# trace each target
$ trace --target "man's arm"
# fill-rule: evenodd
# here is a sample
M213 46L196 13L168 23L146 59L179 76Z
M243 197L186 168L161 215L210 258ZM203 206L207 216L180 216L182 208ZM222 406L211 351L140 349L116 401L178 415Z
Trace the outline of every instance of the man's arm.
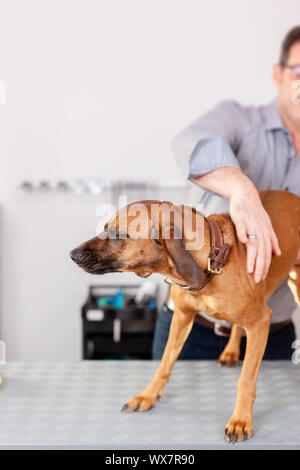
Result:
M277 239L268 215L262 205L257 189L251 180L241 171L239 163L234 153L240 144L243 137L244 116L240 109L238 104L232 101L225 101L220 103L211 111L193 123L176 136L172 144L174 155L183 173L184 177L203 187L230 199L230 214L235 225L238 237L241 242L247 244L247 266L249 272L255 272L255 281L258 282L266 277L271 260L272 251L277 255L281 254ZM248 234L255 234L257 239L248 239Z

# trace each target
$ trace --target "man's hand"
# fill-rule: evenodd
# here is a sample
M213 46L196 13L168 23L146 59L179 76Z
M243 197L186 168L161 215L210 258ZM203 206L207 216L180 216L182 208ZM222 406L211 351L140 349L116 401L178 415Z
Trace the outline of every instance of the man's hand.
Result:
M272 226L271 221L261 202L258 192L249 188L244 191L232 195L230 202L230 211L231 217L235 225L238 239L247 246L247 268L249 273L254 272L255 283L265 279L267 275L271 261L272 251L277 255L281 254L277 238ZM247 238L251 234L255 235L258 238Z

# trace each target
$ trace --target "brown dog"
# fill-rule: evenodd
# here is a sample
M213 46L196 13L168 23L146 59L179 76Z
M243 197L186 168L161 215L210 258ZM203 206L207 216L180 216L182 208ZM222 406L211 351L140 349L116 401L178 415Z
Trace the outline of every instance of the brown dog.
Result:
M129 232L119 233L121 222L127 215L128 227L135 219L130 213L132 204L120 210L106 225L102 234L84 243L71 252L71 258L81 267L90 273L99 274L110 272L131 271L142 277L146 277L155 272L164 275L177 285L172 286L170 294L175 306L167 344L159 367L151 383L138 395L130 399L122 408L131 411L148 411L162 395L165 386L169 379L174 364L192 328L195 316L200 310L215 318L226 320L234 324L231 337L223 353L223 360L228 363L239 354L239 344L243 329L246 331L247 339L246 353L239 381L237 385L238 393L234 412L225 429L225 436L228 441L240 441L252 437L252 411L255 395L257 376L266 345L272 313L266 302L285 277L290 276L289 285L298 304L300 295L300 268L296 268L294 264L300 245L300 238L298 228L300 224L300 198L286 191L265 191L260 193L262 202L271 219L282 253L280 257L273 256L268 275L265 281L256 284L252 274L247 273L246 264L247 255L245 246L238 241L233 223L228 214L212 215L207 218L188 206L176 206L158 201L140 201L147 209L138 220L143 236L132 236ZM215 270L215 276L205 284L205 275L208 259L211 253L211 220L216 221L222 231L224 243L229 245L230 251L229 258L223 269ZM180 214L185 222L180 228L174 218L168 223L163 221L163 217L154 218L150 209L153 204L172 207L175 214ZM203 238L194 249L186 249L187 240L193 239L193 234L189 233L196 222L202 223ZM170 232L170 238L163 237L166 227ZM176 235L182 228L182 239ZM109 237L115 233L117 238Z

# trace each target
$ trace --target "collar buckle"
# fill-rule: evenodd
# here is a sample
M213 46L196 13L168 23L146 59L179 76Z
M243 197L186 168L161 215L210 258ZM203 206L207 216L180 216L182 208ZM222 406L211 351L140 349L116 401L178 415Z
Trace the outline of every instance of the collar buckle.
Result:
M222 272L223 267L221 266L218 268L213 268L211 267L211 263L212 261L210 257L208 259L208 263L207 268L210 273L217 274L221 274Z

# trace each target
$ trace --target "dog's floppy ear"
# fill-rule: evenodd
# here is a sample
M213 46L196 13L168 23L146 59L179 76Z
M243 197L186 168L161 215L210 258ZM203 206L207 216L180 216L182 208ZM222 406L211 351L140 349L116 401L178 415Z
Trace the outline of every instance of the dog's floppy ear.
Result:
M206 278L205 274L193 257L189 250L186 249L183 240L183 223L182 210L178 211L177 207L173 215L171 214L169 227L162 226L161 234L162 236L161 241L174 264L178 277L182 279L186 284L194 289L201 289ZM180 211L179 221L176 221L176 212L177 210L177 216ZM165 233L167 236L163 237Z
M182 239L170 239L168 240L164 240L165 247L168 254L171 258L174 263L176 271L181 279L188 285L194 289L200 289L203 285L206 278L205 274L201 268L196 262L190 252L186 250Z

